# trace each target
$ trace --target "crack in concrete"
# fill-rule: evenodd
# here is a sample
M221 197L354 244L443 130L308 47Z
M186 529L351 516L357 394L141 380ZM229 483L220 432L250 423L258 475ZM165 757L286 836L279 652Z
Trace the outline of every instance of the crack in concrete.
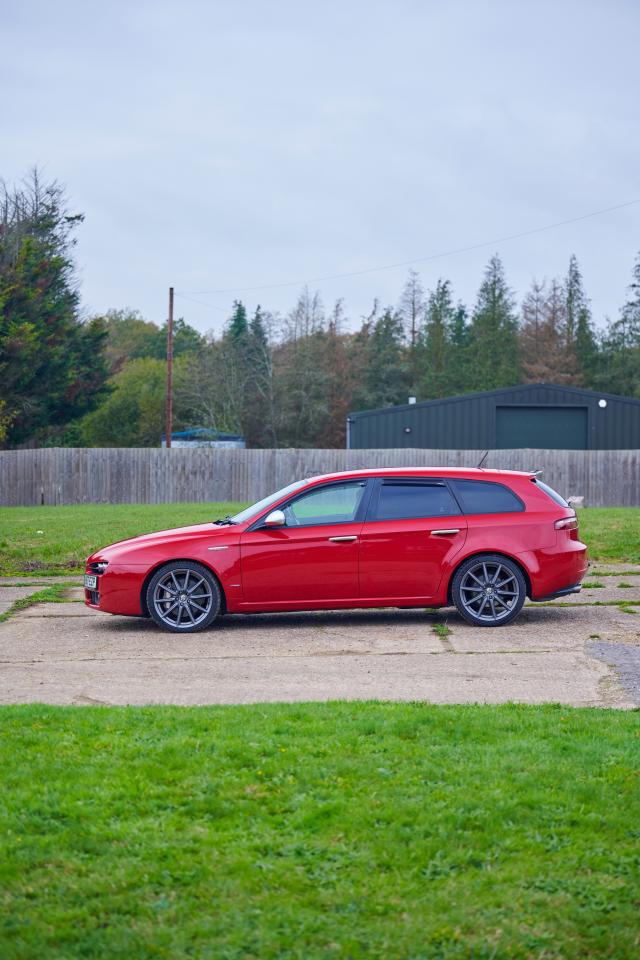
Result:
M163 657L96 657L44 658L24 660L0 660L0 666L15 666L41 664L94 662L92 663L131 662L145 663L150 662L199 662L234 660L250 660L307 659L317 657L384 657L395 656L418 657L451 655L459 657L495 655L505 656L520 655L566 653L574 652L576 648L572 647L549 648L464 651L449 650L409 651L404 650L383 652L343 650L287 654L250 654L178 657L171 656Z

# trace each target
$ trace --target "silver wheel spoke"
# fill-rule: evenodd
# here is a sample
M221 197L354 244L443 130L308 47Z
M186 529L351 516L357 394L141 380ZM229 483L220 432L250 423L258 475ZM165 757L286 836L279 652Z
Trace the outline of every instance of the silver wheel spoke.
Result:
M200 585L205 583L204 578L200 578L191 589L188 591L190 595L193 595L193 593Z

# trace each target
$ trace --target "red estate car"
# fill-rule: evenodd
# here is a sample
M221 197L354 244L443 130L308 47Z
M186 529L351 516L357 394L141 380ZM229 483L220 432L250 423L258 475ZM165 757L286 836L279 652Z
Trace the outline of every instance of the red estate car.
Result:
M587 568L587 547L578 540L578 520L567 502L532 473L478 469L400 469L339 472L295 482L232 517L132 538L104 548L88 558L84 581L87 606L114 614L151 617L160 627L180 633L206 629L220 614L369 607L439 607L454 604L464 619L477 626L504 626L517 616L527 596L539 602L578 591Z

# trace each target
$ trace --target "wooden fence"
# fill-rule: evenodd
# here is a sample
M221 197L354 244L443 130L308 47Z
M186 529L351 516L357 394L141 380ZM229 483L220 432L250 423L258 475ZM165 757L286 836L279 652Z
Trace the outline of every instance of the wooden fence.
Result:
M292 449L247 450L235 449L138 449L124 448L88 449L54 448L0 452L0 506L94 503L146 503L256 500L299 478L347 469L404 466L476 466L483 451L408 449L344 450ZM544 479L565 496L583 495L587 506L640 506L640 450L603 451L517 450L491 451L485 463L485 467L544 471Z

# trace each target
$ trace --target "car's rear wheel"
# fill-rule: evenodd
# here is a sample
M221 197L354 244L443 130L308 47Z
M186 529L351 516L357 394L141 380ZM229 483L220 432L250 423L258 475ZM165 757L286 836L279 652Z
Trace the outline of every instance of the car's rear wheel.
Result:
M486 554L471 558L461 565L454 577L451 589L453 602L463 618L473 625L485 627L502 626L512 621L519 613L526 598L526 583L521 570L515 562L499 554Z
M202 630L209 626L219 615L221 608L221 592L216 580L207 568L195 562L189 561L177 561L161 567L151 579L147 587L146 600L149 613L156 624L166 630L183 633Z

